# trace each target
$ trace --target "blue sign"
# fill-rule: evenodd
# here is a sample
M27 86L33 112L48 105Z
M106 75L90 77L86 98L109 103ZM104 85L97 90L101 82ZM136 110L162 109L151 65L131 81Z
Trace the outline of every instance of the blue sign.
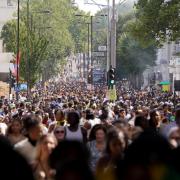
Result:
M14 88L16 92L22 91L26 91L27 89L27 84L23 83L25 84L19 84L18 88L16 84L15 87L16 88Z
M106 80L105 79L105 71L101 69L93 69L93 84L95 85L99 85L104 84Z

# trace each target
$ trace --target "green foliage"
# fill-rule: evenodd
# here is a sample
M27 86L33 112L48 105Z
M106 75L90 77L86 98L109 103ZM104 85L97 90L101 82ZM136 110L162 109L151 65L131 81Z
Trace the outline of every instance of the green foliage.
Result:
M152 45L151 45L144 47L141 42L136 39L131 33L130 25L135 21L135 17L133 13L130 13L125 16L119 16L119 20L117 26L117 73L120 79L125 77L130 79L131 76L134 76L139 75L143 73L147 66L151 66L155 65L156 55L156 47Z
M29 77L30 87L32 87L37 80L42 76L46 76L44 80L50 77L59 73L65 64L66 57L70 55L73 51L77 51L77 44L80 43L81 47L79 50L82 51L83 47L83 42L87 42L87 29L85 24L79 26L77 22L78 20L75 14L82 13L79 9L73 7L70 0L47 0L41 1L33 0L29 1L29 13L28 14L27 3L28 1L24 0L25 1L20 1L21 5L20 12L20 50L21 54L20 69L20 73L21 79L27 80ZM17 20L11 20L5 24L2 30L1 36L3 39L3 41L6 45L7 51L17 53ZM51 13L46 13L49 11Z
M119 37L118 46L117 61L117 65L118 73L121 78L125 77L129 77L130 74L135 74L133 75L142 74L148 65L150 66L155 65L156 54L155 47L151 46L146 48L143 48L139 42L138 42L129 35L124 34L124 36Z
M137 76L142 74L147 67L147 66L151 66L155 65L156 55L156 47L152 38L153 37L147 37L147 42L143 44L144 40L143 43L139 37L139 40L134 32L136 32L136 21L137 22L135 14L133 8L133 3L131 0L131 2L121 5L120 4L117 8L119 16L118 15L117 29L117 33L116 35L117 39L116 46L117 44L116 62L117 66L116 70L118 79L127 78L133 82L133 77ZM103 27L104 23L103 21L100 26ZM138 30L137 31L140 35L141 32L142 31ZM103 13L102 12L98 12L97 16L98 15ZM106 36L103 37L106 38ZM105 39L104 42L106 42ZM97 38L98 40L98 35Z
M178 0L172 0L168 1L162 0L138 0L138 1L135 6L137 10L136 13L136 20L132 25L131 23L131 28L134 36L141 41L145 45L153 43L157 45L161 45L165 40L171 41L175 40L180 37L180 15L179 17L180 1Z

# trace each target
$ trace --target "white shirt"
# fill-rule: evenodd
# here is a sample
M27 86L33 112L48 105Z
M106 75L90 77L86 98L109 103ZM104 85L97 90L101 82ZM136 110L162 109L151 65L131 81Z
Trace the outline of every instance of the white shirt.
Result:
M77 131L74 132L70 131L68 127L67 126L65 127L66 131L66 137L65 138L66 140L70 140L83 141L83 135L81 129L81 128L79 125Z
M15 150L16 150L22 155L23 155L30 164L33 163L36 157L36 146L34 146L30 143L28 139L26 137L26 139L21 141L14 145L16 146L14 146Z
M96 118L92 119L88 121L91 125L91 127L92 127L97 124L101 124L101 120L99 118Z

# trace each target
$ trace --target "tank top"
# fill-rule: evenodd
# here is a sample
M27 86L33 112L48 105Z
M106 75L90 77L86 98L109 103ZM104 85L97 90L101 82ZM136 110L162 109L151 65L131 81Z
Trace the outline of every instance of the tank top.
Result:
M68 127L66 125L65 129L66 127L66 135L65 139L68 140L72 140L81 141L82 142L83 141L83 137L81 129L81 128L79 125L77 131L74 132L70 131Z

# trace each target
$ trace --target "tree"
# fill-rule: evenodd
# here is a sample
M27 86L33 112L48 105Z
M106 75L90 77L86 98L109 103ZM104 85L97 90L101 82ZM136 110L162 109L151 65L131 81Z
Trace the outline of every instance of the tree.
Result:
M20 75L23 80L27 81L28 77L29 77L30 88L35 83L38 77L38 73L40 69L40 65L41 61L45 58L48 41L43 37L37 37L37 34L30 32L29 39L29 58L29 62L27 62L27 30L24 22L20 21L20 42L19 46L20 54ZM5 24L2 30L1 36L3 39L3 43L7 45L6 46L7 51L12 52L14 52L14 54L17 54L17 43L16 45L17 39L17 23L14 19ZM29 70L26 68L29 67Z
M122 80L123 78L127 78L131 83L134 87L140 87L140 81L142 77L143 72L145 71L148 66L152 66L155 65L156 55L156 46L152 42L145 45L138 39L132 31L134 31L134 26L132 26L136 21L136 17L134 13L132 1L127 4L123 5L121 5L117 7L119 16L118 15L116 42L117 47L116 60L117 67L116 68L116 75L117 79ZM106 35L107 37L106 31L102 31L101 36L99 35L94 38L98 40L94 46L97 47L99 41L106 43ZM105 25L104 21L102 21L99 26L103 28L106 27L103 25ZM101 11L96 14L101 16L102 12ZM148 39L152 41L152 38Z
M152 44L160 45L165 41L171 41L175 40L180 37L180 15L179 17L180 1L178 0L138 0L138 1L135 6L136 8L136 20L131 25L131 29L133 33L134 38L135 37L145 45Z
M70 0L45 0L43 1L31 0L29 4L29 14L27 14L27 1L21 1L20 16L20 50L21 54L20 71L20 75L26 82L29 77L30 87L32 87L38 79L43 75L45 81L63 69L65 62L66 57L70 55L75 50L76 38L78 33L82 42L85 35L84 28L77 26L76 31L72 28L72 21L75 25L77 21L74 14L79 11L78 9L73 7ZM8 51L13 52L17 54L16 50L17 30L17 23L15 20L11 20L4 25L1 35ZM49 9L50 13L42 13Z
M118 48L117 57L117 75L120 79L125 78L127 78L131 83L134 87L140 87L140 85L141 85L139 81L141 80L142 74L147 67L147 66L151 66L155 65L156 53L156 48L152 46L146 47L148 48L143 48L139 42L134 39L133 38L130 34L125 34L119 38L117 48Z
M130 30L129 29L129 25L136 20L135 19L134 13L130 13L123 16L119 16L117 26L117 75L120 79L125 78L126 78L131 81L131 84L135 87L141 86L140 85L139 80L142 76L143 73L147 67L147 66L151 66L155 65L156 55L156 47L153 45L149 45L145 47L132 35Z

